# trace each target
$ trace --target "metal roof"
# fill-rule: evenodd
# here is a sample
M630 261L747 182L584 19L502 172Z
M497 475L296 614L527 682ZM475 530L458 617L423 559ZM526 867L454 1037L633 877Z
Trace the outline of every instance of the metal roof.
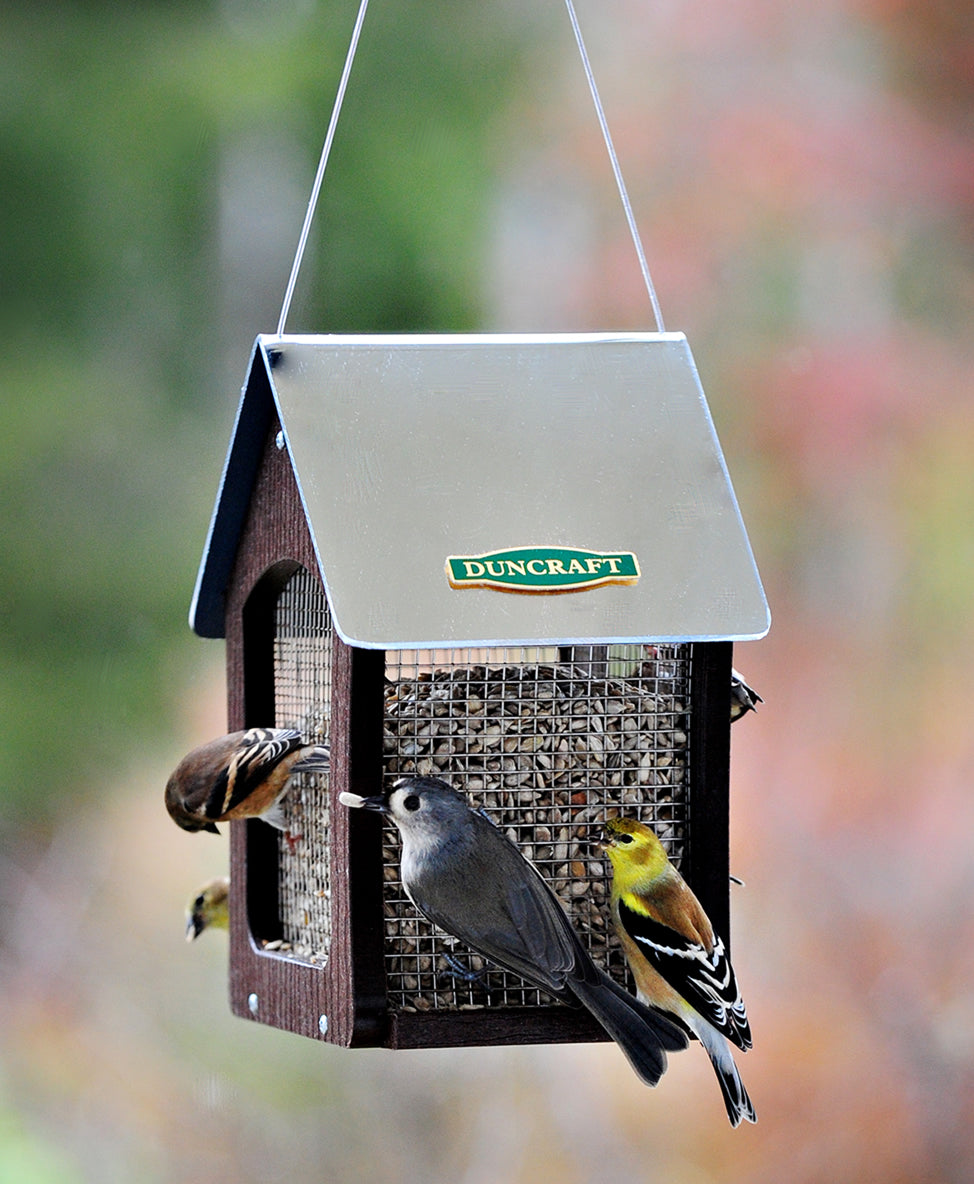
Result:
M692 355L682 333L605 333L562 335L259 336L255 342L193 599L190 623L203 636L224 636L224 597L266 431L277 410L337 630L351 644L371 648L753 639L767 633L770 614ZM488 587L452 587L444 566L450 556L476 557L528 546L635 555L639 578L563 594L514 594Z

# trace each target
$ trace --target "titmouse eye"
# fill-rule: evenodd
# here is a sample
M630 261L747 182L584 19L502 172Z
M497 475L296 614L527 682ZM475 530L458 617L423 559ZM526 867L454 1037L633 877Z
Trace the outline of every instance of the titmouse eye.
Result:
M409 794L404 798L402 803L404 808L409 811L413 812L419 809L421 803L418 795L414 794Z

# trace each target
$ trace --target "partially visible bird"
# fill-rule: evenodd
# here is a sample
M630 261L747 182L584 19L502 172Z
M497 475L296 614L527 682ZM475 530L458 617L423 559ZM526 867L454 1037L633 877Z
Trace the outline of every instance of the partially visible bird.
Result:
M297 730L273 728L252 728L224 736L194 749L183 759L169 779L165 792L166 805L170 815L182 829L193 832L204 830L219 834L216 822L257 816L281 831L288 832L281 804L289 789L292 776L304 772L326 772L329 767L329 746L306 742Z
M758 703L763 703L762 697L747 684L743 677L737 670L732 668L731 673L730 700L730 718L731 724L750 711L755 711ZM646 645L641 647L646 656L642 661L637 663L631 674L635 677L644 676L654 679L671 678L675 675L676 663L661 658L659 647L654 645Z
M186 941L193 941L207 928L229 929L229 879L225 877L217 877L203 885L190 901L187 907L186 920Z
M540 873L487 817L469 807L464 797L437 777L400 778L386 794L367 798L344 792L340 800L347 806L377 810L392 819L402 836L401 880L411 900L425 917L487 958L561 1000L584 1005L620 1046L640 1077L653 1086L666 1069L666 1050L675 1051L687 1047L687 1033L651 1007L644 1005L594 965L558 899Z
M731 722L735 722L749 711L755 711L757 704L763 702L762 697L747 684L739 672L732 668L731 675Z
M669 860L666 851L650 827L630 818L613 818L606 824L603 844L613 867L611 900L614 921L641 1000L673 1016L699 1039L709 1055L718 1079L731 1125L737 1127L744 1118L755 1123L756 1115L729 1048L728 1040L745 1051L753 1045L746 1012L727 953L695 895Z

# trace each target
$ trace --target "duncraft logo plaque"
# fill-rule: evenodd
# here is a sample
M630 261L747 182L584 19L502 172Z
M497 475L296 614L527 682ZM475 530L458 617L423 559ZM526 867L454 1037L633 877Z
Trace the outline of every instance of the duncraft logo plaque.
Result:
M630 551L607 552L561 547L533 546L494 551L477 555L449 556L446 561L446 573L450 586L455 589L486 588L502 591L532 594L555 594L581 591L610 584L633 585L639 580L640 570L636 555Z

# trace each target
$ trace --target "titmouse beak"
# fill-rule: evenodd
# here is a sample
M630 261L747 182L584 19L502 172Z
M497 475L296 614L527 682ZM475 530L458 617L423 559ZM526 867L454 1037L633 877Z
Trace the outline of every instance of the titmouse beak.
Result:
M382 813L388 812L388 807L386 799L383 795L364 797L344 790L339 796L340 802L348 808L362 808Z

